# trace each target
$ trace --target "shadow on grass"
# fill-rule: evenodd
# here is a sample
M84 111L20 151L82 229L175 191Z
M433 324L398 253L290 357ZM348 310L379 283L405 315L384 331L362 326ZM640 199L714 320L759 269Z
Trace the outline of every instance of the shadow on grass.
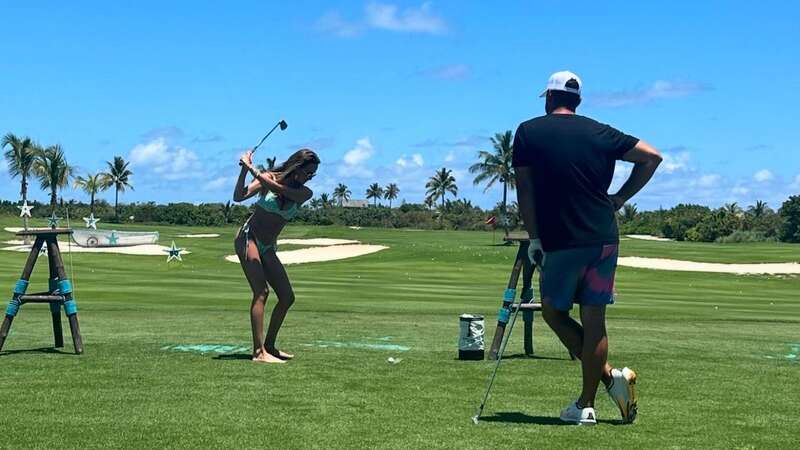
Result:
M564 361L568 361L572 360L568 357L563 357L541 356L537 355L515 354L503 356L503 360L521 359L536 360L545 360ZM480 360L463 360L466 361L497 361L495 360L489 360L484 359ZM454 360L462 360L457 357L455 357Z
M537 355L515 354L504 356L503 357L504 360L509 359L516 359L547 360L551 360L570 361L570 357L563 357L541 356Z
M0 351L0 357L13 355L17 354L34 353L61 354L66 355L75 355L75 353L71 351L64 351L57 349L53 347L44 347L40 348L30 349L8 350Z
M252 355L248 353L237 353L233 354L221 354L216 356L212 359L225 361L238 360L248 360L248 361L252 360Z
M547 356L529 355L521 354L515 354L511 355L503 356L503 360L521 359L536 360L544 360L567 361L571 360L568 357L564 358L555 357ZM489 361L494 362L497 360L489 360L483 359L481 360L463 360L466 361ZM453 357L454 360L462 360L457 357Z
M532 416L518 412L496 412L493 416L489 416L480 418L480 422L498 422L503 423L526 424L553 426L574 426L576 425L563 422L557 417L543 416ZM601 420L597 422L601 424L618 425L624 424L621 420Z

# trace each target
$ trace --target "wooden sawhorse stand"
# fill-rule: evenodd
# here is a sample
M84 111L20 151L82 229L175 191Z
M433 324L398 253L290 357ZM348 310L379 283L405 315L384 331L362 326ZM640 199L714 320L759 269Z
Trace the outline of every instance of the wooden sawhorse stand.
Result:
M35 240L20 279L16 283L12 299L7 307L4 321L0 330L0 351L3 346L10 330L11 325L21 306L26 303L49 303L51 312L55 344L56 349L64 346L60 313L62 304L69 321L74 348L76 354L83 354L83 349L77 314L77 307L72 294L72 285L66 274L57 240L58 235L69 235L73 234L73 229L57 229L31 229L18 232L16 236L35 236ZM35 294L26 294L29 280L40 252L45 245L48 253L49 271L49 291Z
M521 295L520 308L523 314L524 328L524 354L529 357L534 355L533 335L534 321L534 312L542 309L541 303L533 301L533 289L532 285L533 267L528 257L529 236L526 232L508 234L503 238L507 242L519 242L519 246L506 291L503 299L503 303L498 315L497 327L487 359L496 360L505 332L506 325L517 308L515 300L520 273L522 273L523 283ZM575 356L570 353L570 357L573 361Z

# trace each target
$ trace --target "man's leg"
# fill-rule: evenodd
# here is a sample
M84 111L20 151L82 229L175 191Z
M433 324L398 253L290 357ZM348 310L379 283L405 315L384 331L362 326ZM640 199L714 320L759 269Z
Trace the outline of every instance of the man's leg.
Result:
M556 334L567 349L581 361L584 373L584 393L586 390L586 379L585 375L586 371L583 355L586 350L585 335L585 331L583 326L570 317L569 312L556 309L548 303L543 303L542 315L546 322ZM600 379L607 387L611 381L610 373L613 368L606 362L601 371ZM603 334L605 337L604 314L604 307L603 310ZM605 340L605 354L607 355L607 338ZM584 306L581 310L582 321L585 320L583 317ZM594 328L588 330L593 333L595 332ZM598 384L595 381L595 392ZM594 348L588 351L593 353ZM603 360L606 360L607 356Z
M583 381L583 390L578 401L580 406L593 406L599 382L604 379L606 386L610 381L610 367L607 363L608 345L605 323L605 305L582 305L580 309L581 321L583 325L583 344L580 357L582 365Z

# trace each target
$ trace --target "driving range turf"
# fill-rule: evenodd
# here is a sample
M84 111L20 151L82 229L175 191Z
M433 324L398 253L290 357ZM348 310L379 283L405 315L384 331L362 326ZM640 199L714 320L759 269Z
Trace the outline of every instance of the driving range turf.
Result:
M222 260L231 250L235 227L216 228L118 225L117 230L159 230L162 245L183 233L221 233L219 238L176 238L176 243L194 252L181 262L166 263L166 257L73 253L74 285L86 354L74 356L65 319L65 348L53 350L50 317L46 305L23 305L0 355L0 412L1 448L579 448L780 448L797 444L800 362L800 276L749 276L620 268L617 277L618 303L607 310L611 364L635 368L639 376L640 416L634 425L620 425L618 412L601 390L597 398L598 427L561 426L557 418L559 410L579 395L580 369L537 315L535 337L537 359L522 357L521 319L514 333L480 424L472 423L493 363L457 361L458 314L485 314L489 341L516 248L492 244L492 233L289 226L282 238L347 238L391 247L375 254L341 261L287 266L297 297L279 337L279 348L296 353L296 359L281 366L250 362L249 290L239 266ZM621 245L622 256L656 256L710 262L783 262L800 260L800 246L785 244L705 244L624 240ZM26 253L0 251L0 289L6 292L3 309L25 262ZM46 259L39 260L28 292L46 288ZM0 226L19 226L19 218L4 217ZM0 231L1 240L15 239L12 233Z

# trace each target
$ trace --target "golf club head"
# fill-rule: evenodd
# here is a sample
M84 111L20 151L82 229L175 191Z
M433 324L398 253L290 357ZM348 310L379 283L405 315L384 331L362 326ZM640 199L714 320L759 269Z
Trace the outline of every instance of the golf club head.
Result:
M478 425L479 421L479 416L477 415L472 417L472 422L476 425Z
M283 120L282 119L279 123L279 126L281 130L285 130L288 126L288 124Z

